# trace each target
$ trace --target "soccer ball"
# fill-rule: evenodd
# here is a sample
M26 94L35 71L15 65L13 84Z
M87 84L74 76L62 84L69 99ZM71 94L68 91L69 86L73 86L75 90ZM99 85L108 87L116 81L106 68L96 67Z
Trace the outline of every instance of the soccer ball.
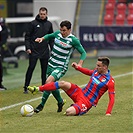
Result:
M34 109L31 105L27 104L25 105L23 105L20 110L21 115L24 116L28 117L33 115L34 111Z

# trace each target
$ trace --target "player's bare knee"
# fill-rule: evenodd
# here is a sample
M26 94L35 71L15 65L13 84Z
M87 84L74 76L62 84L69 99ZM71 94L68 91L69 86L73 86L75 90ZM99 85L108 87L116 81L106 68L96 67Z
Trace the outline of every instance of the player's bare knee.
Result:
M65 85L65 81L60 81L59 84L60 87L64 87Z
M68 82L64 81L60 81L59 84L60 87L63 88L67 86L68 84Z
M64 91L68 91L66 90L70 89L71 85L69 82L64 81L60 81L59 84L60 88L64 90Z

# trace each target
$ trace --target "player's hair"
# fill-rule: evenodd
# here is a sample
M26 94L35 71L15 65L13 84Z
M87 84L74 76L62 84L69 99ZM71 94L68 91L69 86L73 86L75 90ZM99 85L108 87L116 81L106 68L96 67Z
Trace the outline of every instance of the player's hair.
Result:
M98 57L98 61L99 61L103 62L101 63L107 66L108 68L110 61L111 60L107 57Z
M42 7L39 9L39 13L41 11L46 11L47 14L48 11L46 7Z
M60 26L61 28L65 26L66 27L68 28L66 29L71 29L71 22L70 22L67 20L63 21L60 23Z

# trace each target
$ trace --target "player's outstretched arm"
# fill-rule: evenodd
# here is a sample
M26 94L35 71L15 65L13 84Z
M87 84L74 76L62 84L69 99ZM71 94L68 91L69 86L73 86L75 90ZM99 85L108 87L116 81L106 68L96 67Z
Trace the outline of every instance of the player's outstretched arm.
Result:
M91 76L93 72L93 70L89 70L88 68L84 68L75 62L73 62L72 65L72 67L86 75L87 75Z
M108 107L106 111L106 116L111 116L111 114L114 104L115 98L115 94L113 93L109 93L109 100Z
M37 38L36 37L35 42L41 43L44 39L44 37L40 37L42 38Z
M80 60L78 63L78 64L75 62L72 63L72 68L73 66L76 70L78 67L82 67L83 61L84 60Z

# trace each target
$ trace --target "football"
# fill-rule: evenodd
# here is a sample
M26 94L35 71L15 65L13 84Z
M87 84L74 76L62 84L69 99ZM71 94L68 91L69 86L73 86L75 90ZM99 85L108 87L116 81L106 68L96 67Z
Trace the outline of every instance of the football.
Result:
M23 105L20 110L21 115L24 116L29 117L33 115L34 113L34 109L31 105L27 104L25 105Z

